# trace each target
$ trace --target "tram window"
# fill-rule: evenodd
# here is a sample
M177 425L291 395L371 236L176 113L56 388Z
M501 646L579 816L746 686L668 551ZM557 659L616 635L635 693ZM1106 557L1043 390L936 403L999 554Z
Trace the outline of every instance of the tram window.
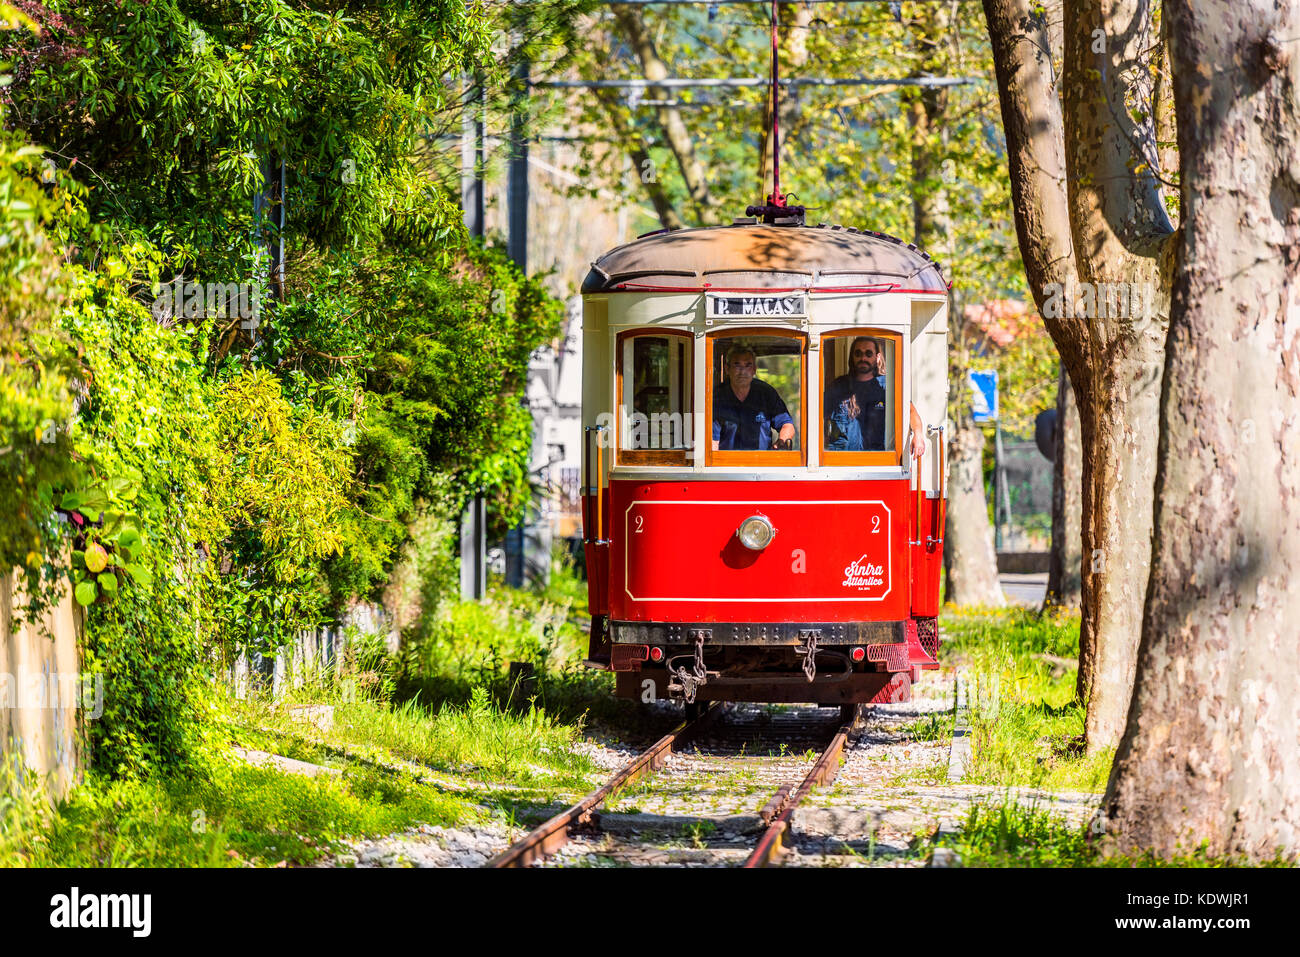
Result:
M711 340L711 378L710 382L711 448L713 452L764 452L794 462L802 461L803 385L805 338L799 334L769 335L744 333L737 335L715 335Z
M622 408L620 412L620 449L629 452L656 450L682 453L691 448L691 383L690 338L684 335L636 334L622 339Z
M839 458L835 453L896 453L901 425L899 419L899 336L892 334L854 332L822 337L823 368L822 372L823 394L821 414L824 457L829 465Z

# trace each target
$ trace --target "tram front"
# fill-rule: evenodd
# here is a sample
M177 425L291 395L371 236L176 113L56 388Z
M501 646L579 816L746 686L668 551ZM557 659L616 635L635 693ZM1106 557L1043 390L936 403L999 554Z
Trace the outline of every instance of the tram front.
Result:
M887 236L836 227L742 223L654 234L613 250L595 263L584 285L584 422L587 427L584 524L593 628L589 665L613 669L620 697L852 704L906 699L921 668L936 667L938 582L942 558L942 424L946 402L946 285L936 264L914 247Z

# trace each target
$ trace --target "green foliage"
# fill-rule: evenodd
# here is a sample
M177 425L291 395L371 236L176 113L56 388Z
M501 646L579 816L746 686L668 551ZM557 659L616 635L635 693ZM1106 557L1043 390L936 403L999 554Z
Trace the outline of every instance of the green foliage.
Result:
M488 19L459 0L350 4L346 11L328 3L287 4L279 0L203 3L175 0L122 6L106 0L50 0L43 36L27 40L17 53L28 80L14 89L14 101L36 141L59 144L63 155L78 157L89 183L103 186L92 202L95 217L114 220L118 229L142 235L206 274L226 281L243 272L255 241L253 199L262 186L261 160L272 151L289 162L294 231L331 247L369 246L394 233L426 242L443 243L461 230L458 210L445 193L429 186L413 143L450 108L456 93L443 78L490 63Z
M499 250L472 246L460 252L451 273L405 251L388 251L360 260L342 258L322 264L312 275L312 295L289 303L268 331L262 354L266 362L293 369L289 387L298 395L332 403L355 425L356 511L346 518L346 546L328 570L335 597L368 593L385 580L410 523L425 506L440 514L457 515L465 499L477 490L495 490L494 513L502 526L516 522L527 502L532 419L521 399L529 354L560 331L561 304L546 294L540 280L524 278Z
M946 250L930 249L956 284L960 302L976 302L1024 289L1013 225L996 84L980 82L938 90L897 87L805 87L781 93L789 112L781 123L782 187L812 209L809 219L856 225L914 239L913 197L946 190L951 228ZM792 7L783 7L784 76L861 76L864 56L874 76L944 75L981 78L992 76L992 54L981 17L957 16L944 27L942 44L930 41L930 4L905 4L897 17L886 4L820 3L809 27L795 28ZM763 129L767 88L742 91L674 90L674 98L692 106L677 111L703 164L717 219L723 223L761 199L755 142ZM761 4L742 6L715 17L702 8L677 6L639 11L671 76L767 76L770 60L769 9ZM659 111L617 107L648 148L658 180L688 223L697 221L678 166L666 140ZM623 162L610 162L606 152L627 150L633 142L596 138L584 140L576 190L591 193L610 188L639 203L647 188L640 175L625 176ZM589 23L592 34L576 61L587 77L604 79L644 77L634 50L610 19ZM595 129L612 129L595 98L585 92L561 93L569 110L591 117ZM926 129L915 120L925 98L944 103L942 120ZM806 67L791 67L790 53L796 45L807 51Z
M85 546L112 546L113 567L126 569L133 587L119 587L112 603L97 601L87 609L84 670L105 675L105 709L101 720L86 723L96 764L117 774L137 774L198 759L209 737L201 723L211 703L201 627L205 576L193 543L220 539L227 529L207 493L219 452L212 420L213 391L194 349L195 330L157 325L143 304L132 296L133 276L157 267L155 252L135 244L94 271L74 266L69 300L62 314L65 330L81 344L88 390L71 433L77 449L91 473L67 504L93 512L106 501L106 528L89 530ZM80 550L73 572L87 599L92 551ZM114 514L128 514L132 521L113 528ZM107 592L107 582L95 575L95 588Z
M533 703L565 721L630 716L636 709L631 702L613 699L611 674L583 668L580 662L587 653L588 635L576 623L585 617L585 586L565 562L553 564L551 587L544 596L496 585L484 602L455 602L426 613L405 633L403 657L396 664L396 694L399 699L417 698L431 705L468 702L474 687L485 687L496 701L520 701L521 693L509 685L507 663L514 660L532 665L537 679L532 694Z
M29 609L35 612L50 601L58 578L54 565L62 535L52 516L57 488L75 481L78 471L71 457L67 425L73 410L73 382L79 367L58 327L55 311L66 281L46 230L69 197L66 190L41 163L41 152L14 133L0 131L0 569L22 568L27 577ZM7 23L19 19L17 11L4 6Z
M258 554L267 556L266 571L280 582L295 580L310 562L338 552L342 542L337 516L348 509L351 458L337 424L308 406L295 408L284 398L279 382L265 370L251 370L222 384L216 397L214 423L221 451L209 490L236 540L253 538Z
M38 860L44 849L44 832L49 820L49 807L37 775L25 774L19 763L20 758L16 748L14 753L0 754L0 867L7 868L29 865Z
M4 94L16 132L0 136L0 208L7 230L0 246L0 519L0 560L52 585L60 581L70 536L73 595L86 609L85 668L106 678L105 713L88 728L95 766L112 776L135 777L209 763L214 669L242 650L270 653L347 602L382 590L399 555L431 551L409 529L454 514L467 493L495 491L502 521L514 521L527 497L531 421L521 402L528 355L558 329L559 306L496 251L468 246L453 195L438 177L433 135L459 126L459 76L476 73L495 97L510 66L489 49L498 12L452 0L394 4L193 3L54 0L32 13L43 29L12 44L16 81ZM172 281L265 284L269 216L253 209L265 190L264 160L285 164L288 272L283 298L267 296L256 338L232 314L168 314L155 299ZM444 538L424 566L430 577L448 577ZM58 504L81 517L68 537L51 515ZM546 4L530 22L543 25L562 4ZM420 590L436 600L444 583L425 582ZM22 135L58 150L27 147Z

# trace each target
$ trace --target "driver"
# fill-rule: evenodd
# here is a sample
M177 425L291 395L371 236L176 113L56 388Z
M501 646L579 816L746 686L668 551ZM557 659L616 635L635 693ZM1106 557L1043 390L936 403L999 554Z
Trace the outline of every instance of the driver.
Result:
M756 358L752 350L742 348L730 353L727 360L727 381L715 390L713 402L712 445L713 450L749 450L792 449L796 431L794 422L783 400L774 388L756 377Z

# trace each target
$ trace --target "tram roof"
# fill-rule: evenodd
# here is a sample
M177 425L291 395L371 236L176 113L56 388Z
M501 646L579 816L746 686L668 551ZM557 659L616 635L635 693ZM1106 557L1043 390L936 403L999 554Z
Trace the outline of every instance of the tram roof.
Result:
M938 264L916 246L882 233L828 224L813 226L757 225L743 224L655 232L607 252L594 263L582 286L582 293L724 289L797 289L911 293L927 295L946 294L947 288Z

